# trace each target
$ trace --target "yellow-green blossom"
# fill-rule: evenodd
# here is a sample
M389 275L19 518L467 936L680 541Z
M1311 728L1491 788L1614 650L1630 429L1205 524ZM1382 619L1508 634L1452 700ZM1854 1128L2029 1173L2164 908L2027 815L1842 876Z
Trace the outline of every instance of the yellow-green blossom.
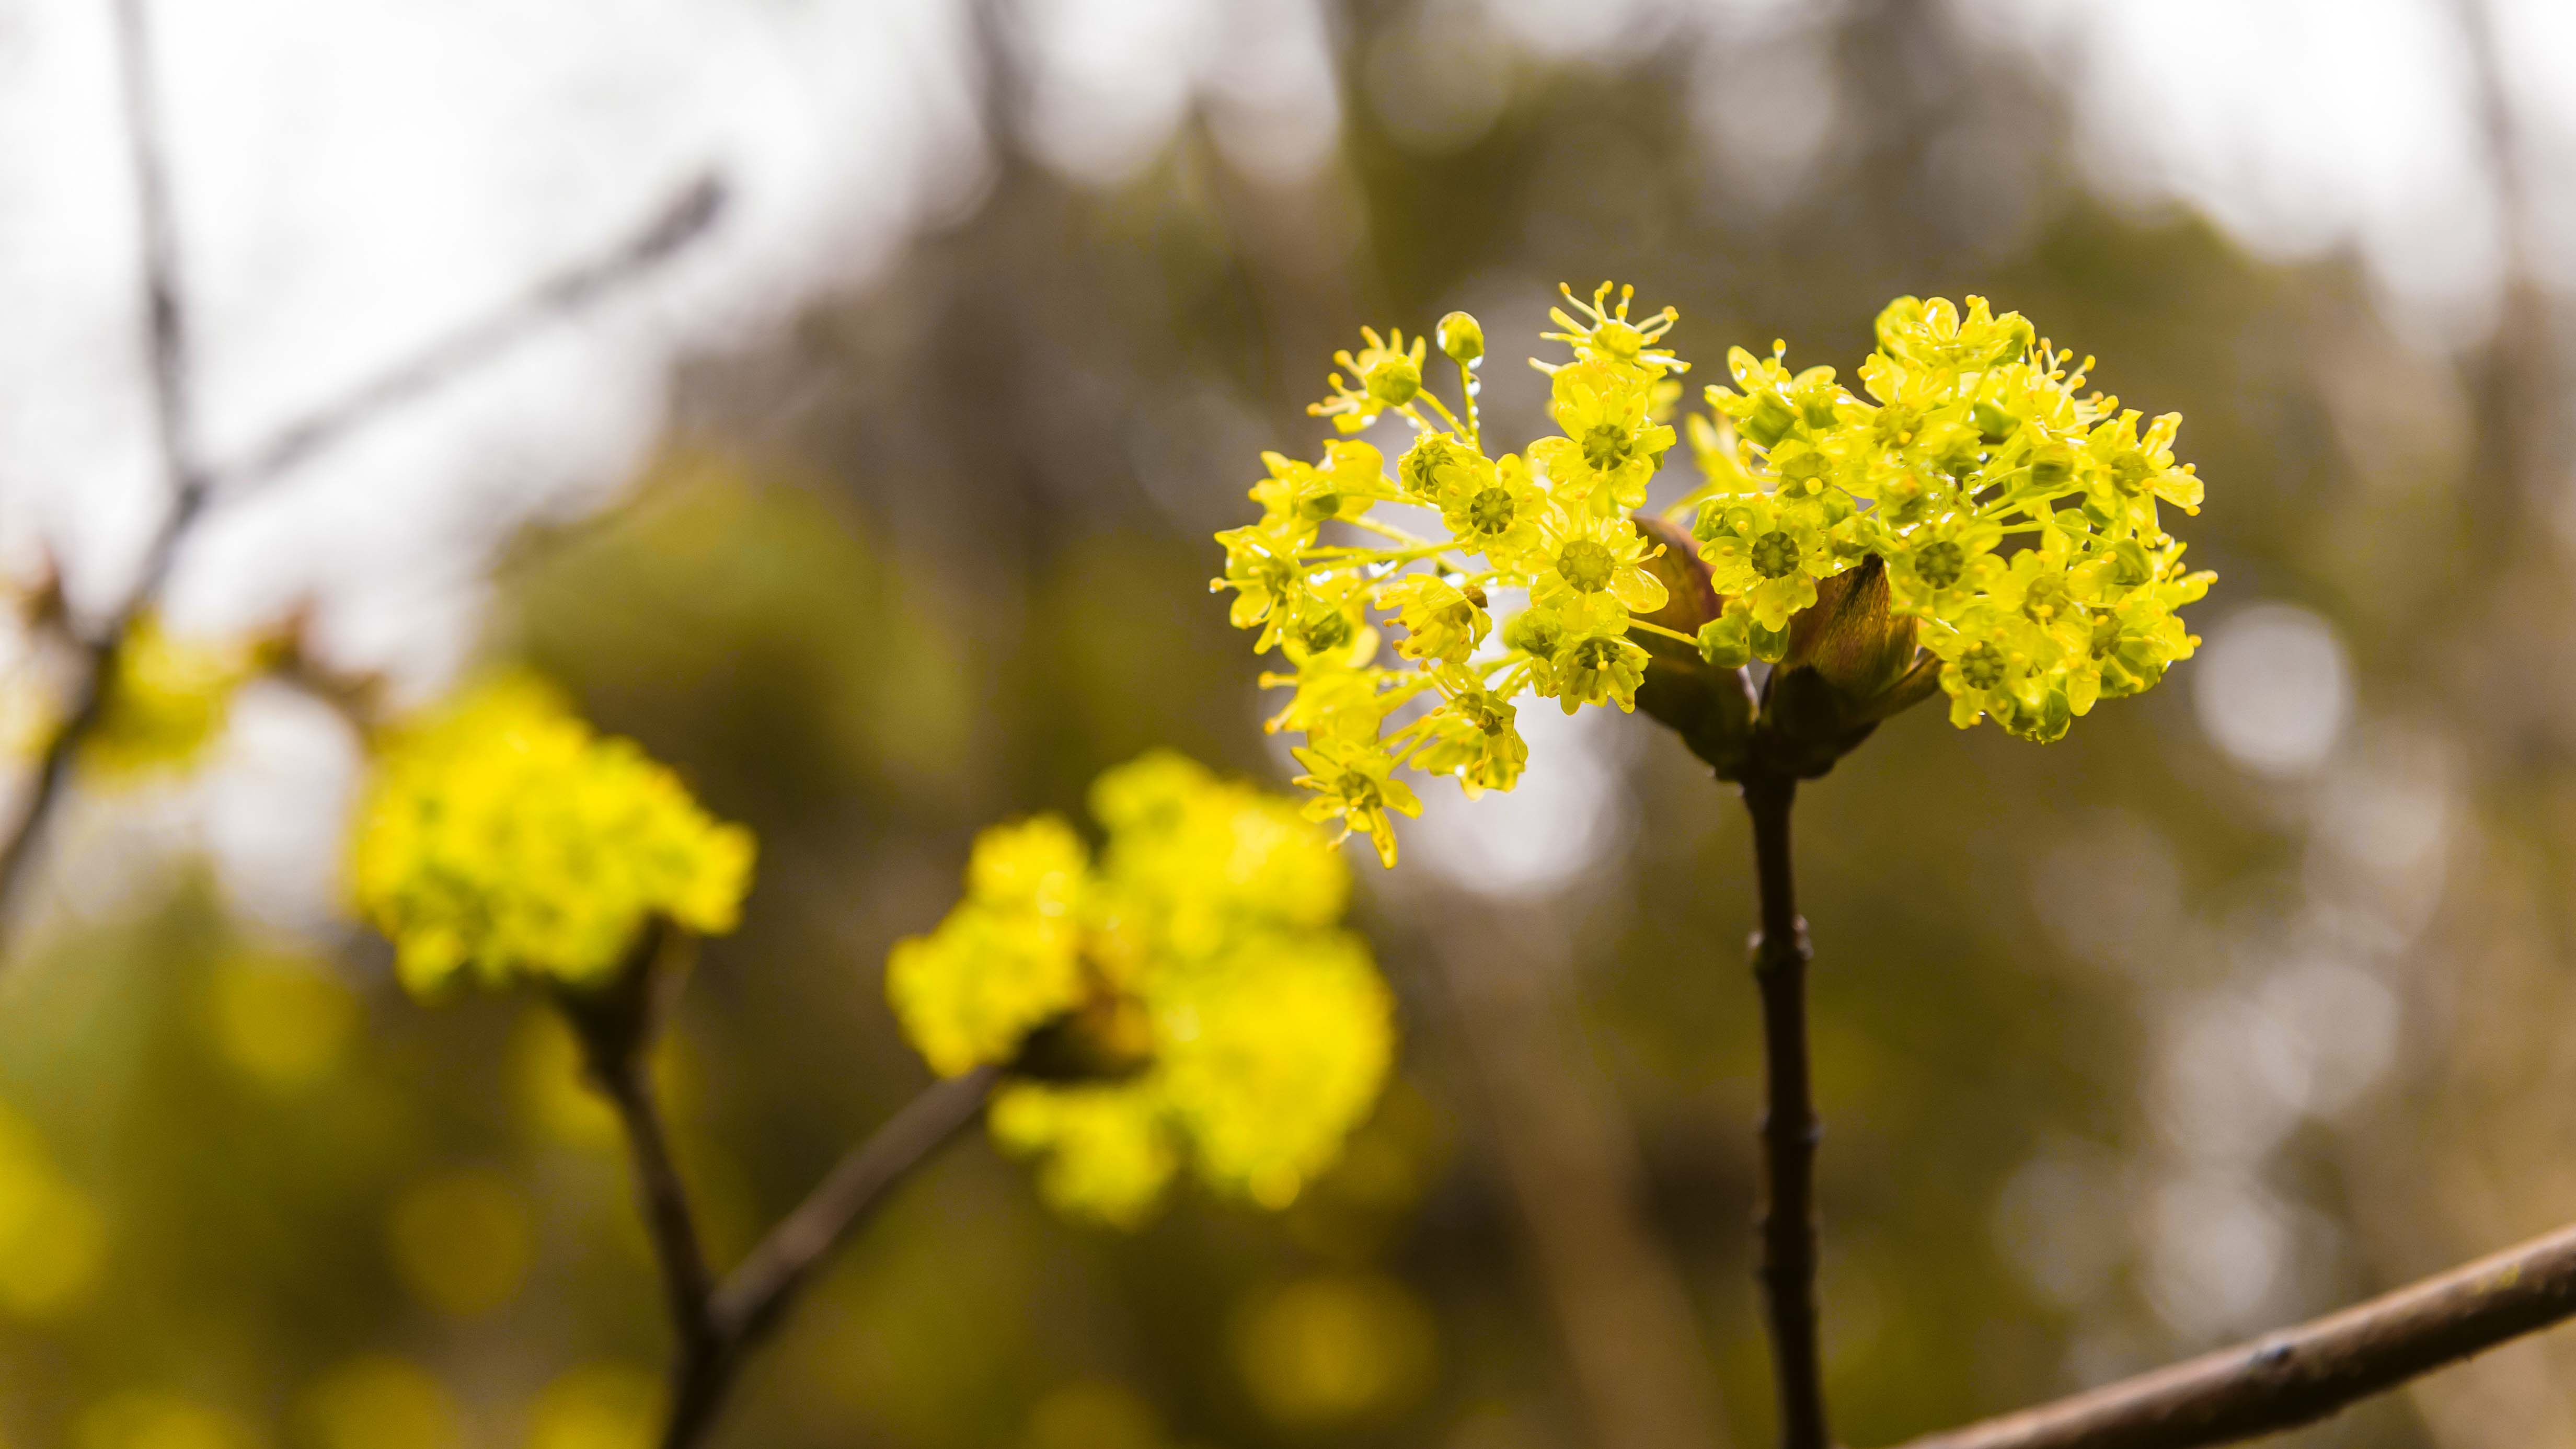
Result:
M261 649L241 642L196 640L168 633L153 614L137 617L114 656L114 671L107 682L99 716L82 743L82 762L106 774L126 776L183 769L199 760L224 729L234 693L262 667Z
M966 899L928 936L899 943L889 963L888 994L907 1036L943 1075L991 1064L1009 1073L993 1099L990 1130L1005 1149L1038 1158L1041 1191L1064 1210L1118 1224L1139 1222L1185 1166L1216 1189L1276 1208L1337 1157L1343 1139L1372 1106L1393 1058L1392 1002L1362 943L1337 928L1350 885L1345 862L1292 802L1216 776L1179 755L1159 751L1101 776L1090 802L1107 838L1095 861L1068 825L1049 816L989 831L976 843ZM1047 1080L1030 1056L1049 1034L1081 1024L1105 1003L1144 1023L1133 1071Z
M1271 726L1305 733L1300 784L1317 793L1309 813L1368 836L1386 862L1395 857L1392 815L1417 813L1420 802L1394 771L1406 766L1453 777L1468 791L1511 788L1527 759L1512 701L1534 693L1574 710L1589 702L1632 707L1644 656L1625 640L1633 615L1663 608L1666 588L1647 565L1658 549L1629 517L1678 435L1668 420L1684 364L1660 346L1675 314L1631 318L1631 296L1604 283L1586 303L1567 291L1548 338L1570 348L1570 359L1535 364L1550 375L1549 416L1560 431L1514 453L1491 450L1473 405L1483 329L1460 313L1441 322L1442 353L1458 366L1462 389L1454 412L1422 375L1423 341L1365 331L1362 351L1337 355L1331 397L1311 409L1347 434L1392 413L1416 435L1387 478L1380 455L1354 440L1336 440L1312 469L1272 457L1271 478L1254 490L1263 522L1220 535L1228 565L1213 587L1234 590L1233 621L1260 630L1256 650L1280 649L1295 672L1265 674L1264 684L1295 685L1296 697ZM1374 502L1412 503L1438 512L1447 537L1420 537L1360 513ZM1379 663L1368 641L1380 624L1399 628L1394 663ZM1530 603L1496 629L1494 591L1525 593Z
M1886 562L1893 613L1919 619L1921 645L1940 660L1953 721L1964 728L1984 717L2027 739L2054 740L2100 699L2142 691L2196 646L2174 611L2203 596L2213 576L2182 567L2183 545L2165 532L2163 508L2197 511L2202 483L2171 451L2181 419L2169 413L2140 431L2141 414L2083 386L2091 360L2075 365L2016 313L1995 314L1974 296L1963 310L1944 300L1897 299L1878 318L1878 347L1859 369L1871 402L1836 389L1826 368L1790 376L1777 347L1769 360L1731 354L1736 389L1710 388L1709 401L1739 434L1732 463L1763 492L1746 493L1739 482L1702 500L1697 531L1720 593L1750 597L1754 621L1765 627L1813 600L1811 579L1835 576L1873 554Z
M356 907L396 945L398 974L413 993L428 997L469 981L496 988L522 979L578 989L605 984L621 969L648 923L657 917L704 935L733 930L749 879L755 844L747 829L718 822L697 805L677 777L627 740L596 736L546 685L525 676L487 684L383 738L354 839L350 873Z
M1392 816L1418 805L1393 772L1403 766L1455 778L1469 791L1510 788L1526 759L1512 702L1525 696L1632 709L1650 657L1639 640L1694 649L1714 669L1789 659L1793 620L1852 589L1828 583L1873 560L1869 614L1886 638L1866 651L1872 680L1914 679L1884 701L1847 701L1844 735L1929 692L1935 668L1961 726L1990 718L2025 739L2053 739L2100 700L2145 690L2197 646L2175 612L2205 594L2212 576L2188 571L2165 523L2199 507L2202 483L2173 453L2179 417L2145 418L2085 386L2085 371L2017 314L1902 297L1883 310L1854 391L1828 366L1791 371L1781 342L1766 356L1731 348L1728 385L1706 390L1712 415L1687 419L1688 450L1701 476L1656 529L1682 516L1707 576L1685 620L1653 619L1669 602L1657 548L1634 514L1677 434L1667 420L1684 364L1667 346L1673 311L1632 321L1629 292L1607 285L1551 314L1571 360L1534 363L1550 376L1549 416L1560 433L1499 453L1481 436L1474 404L1483 331L1460 313L1440 325L1463 387L1454 413L1420 373L1423 349L1369 334L1317 411L1347 433L1392 413L1415 432L1389 480L1354 441L1335 441L1313 468L1273 458L1262 523L1222 534L1237 626L1261 629L1256 650L1282 649L1295 671L1262 676L1298 692L1270 726L1308 734L1298 754L1317 818L1340 819L1393 862ZM1359 512L1381 500L1437 510L1445 535L1422 537ZM1373 633L1383 623L1401 628L1395 664L1377 661Z

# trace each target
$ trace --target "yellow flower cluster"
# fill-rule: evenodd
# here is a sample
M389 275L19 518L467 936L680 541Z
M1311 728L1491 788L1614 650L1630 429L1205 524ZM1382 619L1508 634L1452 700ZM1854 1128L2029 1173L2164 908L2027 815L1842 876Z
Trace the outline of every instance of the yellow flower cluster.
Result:
M1779 345L1768 359L1730 351L1735 388L1710 387L1707 398L1724 425L1695 420L1694 441L1706 478L1694 532L1726 611L1701 637L1714 663L1771 656L1792 615L1816 602L1816 583L1876 557L1885 565L1893 614L1917 621L1922 645L1940 659L1953 722L1964 729L1986 716L2021 738L2054 741L2098 700L2141 693L2197 646L2175 611L2203 596L2215 576L2183 570L2184 545L2163 530L2160 504L2196 513L2203 484L2172 452L2180 414L2151 420L2084 386L2093 359L2074 365L2016 313L1993 315L1984 299L1970 296L1965 314L1945 299L1893 301L1876 320L1877 348L1858 370L1868 401L1839 386L1829 366L1789 373Z
M907 1036L943 1076L990 1063L1011 1073L992 1101L991 1132L1006 1149L1042 1158L1041 1189L1061 1209L1119 1224L1139 1222L1185 1162L1217 1190L1282 1207L1338 1156L1344 1138L1372 1106L1393 1060L1392 1001L1363 943L1337 928L1350 886L1342 859L1290 802L1215 775L1176 753L1157 752L1102 775L1090 798L1108 841L1096 861L1067 823L1046 816L985 831L969 860L966 897L931 934L899 943L888 961L887 993Z
M484 685L430 717L391 733L382 749L352 850L353 891L359 911L394 942L405 986L424 998L456 987L462 977L495 988L523 978L576 988L602 985L615 975L650 918L712 935L733 929L749 879L755 844L748 830L715 821L694 802L678 778L627 740L596 737L543 683L516 676Z
M261 650L244 644L193 640L168 633L153 614L136 618L115 656L115 671L107 682L98 720L82 741L82 763L112 776L131 776L192 766L224 729L234 693L262 667Z
M1463 406L1455 414L1422 384L1423 339L1406 350L1401 336L1337 358L1356 380L1332 375L1333 397L1311 409L1349 434L1391 412L1410 423L1415 437L1389 477L1380 450L1356 438L1333 441L1315 465L1265 454L1270 476L1250 492L1265 509L1261 523L1220 533L1228 568L1213 587L1236 590L1233 622L1261 630L1257 650L1280 649L1295 672L1263 678L1297 693L1270 727L1301 731L1311 815L1369 835L1388 864L1396 853L1390 813L1418 814L1419 800L1390 773L1400 764L1456 778L1471 793L1513 787L1528 759L1513 700L1525 694L1557 700L1567 713L1601 702L1631 711L1649 656L1629 635L1668 595L1648 561L1658 550L1631 519L1676 435L1667 422L1685 365L1655 345L1676 319L1672 310L1632 323L1629 294L1603 285L1589 302L1552 312L1572 361L1535 364L1551 376L1550 416L1562 432L1496 458L1487 453L1475 407L1482 329L1463 313L1443 319L1438 340L1459 371ZM1448 537L1440 540L1367 516L1381 502L1435 512ZM1402 626L1398 666L1379 665L1375 614ZM1497 633L1493 619L1496 590L1525 592L1527 604ZM1383 543L1325 542L1324 525L1341 523Z
M1352 434L1393 413L1413 431L1391 473L1379 449L1355 437L1330 441L1314 464L1267 454L1260 523L1220 533L1234 620L1291 667L1262 681L1296 691L1270 728L1302 732L1310 815L1369 835L1390 865L1396 852L1390 816L1420 810L1397 766L1455 778L1469 794L1514 786L1528 756L1515 724L1519 698L1634 708L1656 635L1692 647L1721 669L1787 654L1792 617L1818 603L1817 583L1879 557L1889 578L1890 611L1936 658L1959 725L1989 716L2018 736L2052 740L2098 699L2143 691L2195 646L2174 611L2204 593L2211 576L2182 571L2182 545L2161 530L2158 503L2196 509L2201 484L2171 453L2178 415L2140 427L2015 314L1899 298L1878 319L1879 348L1860 368L1871 402L1840 388L1827 367L1790 375L1780 359L1730 353L1738 389L1708 388L1714 416L1689 419L1702 479L1667 515L1688 517L1717 605L1693 634L1662 620L1674 567L1652 535L1680 533L1637 512L1677 433L1668 423L1686 365L1660 346L1677 314L1631 320L1631 291L1608 285L1551 313L1572 359L1545 363L1556 434L1492 457L1475 410L1484 337L1474 319L1454 312L1437 329L1442 352L1458 365L1462 406L1455 413L1423 384L1424 340L1368 333L1312 411ZM1382 503L1438 515L1441 537L1369 516ZM1400 627L1393 663L1380 663L1380 627ZM1504 590L1527 602L1496 627Z

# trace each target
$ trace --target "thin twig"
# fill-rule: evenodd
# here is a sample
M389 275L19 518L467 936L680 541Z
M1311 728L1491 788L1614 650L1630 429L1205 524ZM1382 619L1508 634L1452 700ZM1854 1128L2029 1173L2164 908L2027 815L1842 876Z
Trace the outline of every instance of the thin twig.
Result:
M689 937L658 921L638 941L614 978L602 988L560 992L556 1000L581 1043L589 1075L613 1106L628 1143L638 1197L660 1272L676 1340L674 1376L682 1379L718 1352L719 1338L710 1310L715 1283L703 1253L702 1240L649 1078L649 1047L657 1032L664 994L676 988L686 969L677 955L689 948Z
M165 584L181 540L205 508L210 482L196 455L188 322L153 69L153 53L144 0L115 0L116 43L130 166L137 203L155 439L170 501L125 598L94 635L79 640L81 660L67 709L46 740L28 797L0 844L0 925L9 919L9 910L47 820L68 786L81 743L100 721L131 625L152 604Z
M1902 1449L2183 1449L2244 1439L2318 1421L2357 1401L2576 1315L2576 1228L2571 1226L2312 1322L2046 1405L1912 1441Z
M795 1210L774 1228L712 1295L708 1312L717 1350L674 1387L670 1418L663 1443L669 1449L697 1444L712 1422L744 1356L780 1322L805 1283L912 1172L981 1117L999 1071L984 1066L926 1089L847 1154Z
M616 1110L629 1146L638 1200L652 1243L676 1340L668 1377L669 1416L662 1440L665 1449L686 1449L703 1441L747 1353L780 1321L796 1294L823 1262L914 1170L980 1118L1000 1072L987 1066L929 1087L850 1152L718 1287L704 1254L702 1234L669 1146L669 1134L652 1092L646 1062L669 996L686 976L677 954L691 946L690 937L657 923L605 988L563 993L556 998L582 1045L589 1072Z
M1759 1134L1764 1150L1763 1196L1757 1214L1761 1282L1774 1358L1782 1449L1827 1449L1829 1444L1821 1370L1816 1282L1818 1232L1812 1170L1821 1131L1812 1103L1805 1012L1805 973L1811 950L1795 902L1789 827L1797 780L1786 773L1759 773L1745 779L1742 795L1753 825L1760 921L1749 952L1762 998L1767 1098Z
M172 500L124 602L81 648L82 660L67 707L46 740L28 798L0 844L0 923L4 923L46 824L67 789L81 744L98 723L130 628L159 598L186 538L212 501L234 502L376 419L451 382L550 322L650 270L705 233L720 214L727 191L712 172L695 179L632 235L608 251L541 281L520 296L294 423L234 464L209 470L194 453L186 313L181 290L141 0L117 0L128 117L142 222L155 418Z
M635 233L606 252L547 277L487 315L456 330L274 435L271 440L215 472L228 502L275 479L383 413L410 402L468 372L550 322L665 261L708 230L721 214L727 193L721 177L710 172L692 181Z

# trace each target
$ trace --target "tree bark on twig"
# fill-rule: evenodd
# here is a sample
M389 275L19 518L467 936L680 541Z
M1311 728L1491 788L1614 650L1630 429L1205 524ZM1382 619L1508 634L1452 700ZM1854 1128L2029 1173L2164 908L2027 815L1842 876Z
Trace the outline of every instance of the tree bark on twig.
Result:
M1757 1213L1758 1265L1774 1359L1782 1449L1828 1449L1830 1442L1823 1389L1816 1290L1818 1233L1812 1173L1821 1130L1812 1102L1805 1009L1805 971L1812 953L1795 902L1790 825L1797 780L1785 774L1750 775L1741 787L1753 830L1760 920L1749 950L1761 997L1765 1054L1766 1105L1759 1132L1763 1153L1762 1197Z
M2069 1398L1909 1442L1901 1449L2184 1449L2248 1438L2302 1425L2486 1349L2576 1316L2576 1227L2569 1227L2306 1324Z
M659 925L640 942L615 983L598 992L564 993L558 1001L581 1041L591 1075L614 1107L627 1140L639 1204L652 1245L675 1338L663 1449L683 1449L704 1442L748 1352L776 1326L812 1274L913 1171L979 1119L999 1073L988 1066L932 1085L851 1150L795 1210L782 1220L720 1284L708 1267L694 1210L669 1145L669 1133L650 1086L647 1059L668 996L684 974L672 954L686 943L672 928Z

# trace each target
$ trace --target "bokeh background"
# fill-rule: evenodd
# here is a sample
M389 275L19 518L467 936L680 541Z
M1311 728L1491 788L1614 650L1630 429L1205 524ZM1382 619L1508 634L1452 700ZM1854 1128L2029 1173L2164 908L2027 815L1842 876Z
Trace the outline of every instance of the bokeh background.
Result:
M707 165L733 190L718 231L667 267L212 513L173 577L173 625L224 634L299 616L317 656L413 701L508 661L542 668L763 839L745 929L706 951L660 1068L719 1256L738 1253L852 1141L927 1081L882 1004L884 951L942 914L979 825L1079 803L1091 775L1154 744L1283 781L1247 646L1205 587L1264 447L1308 452L1326 356L1357 330L1476 310L1502 364L1531 349L1556 282L1634 281L1709 374L1734 342L1852 367L1887 297L1978 292L2026 312L2136 406L2178 411L2211 500L2187 535L2222 581L2196 613L2202 657L2043 749L1915 711L1802 795L1798 845L1815 941L1827 1353L1840 1434L1864 1446L2078 1387L2325 1308L2576 1217L2576 602L2566 314L2576 255L2576 12L2553 0L1229 0L447 0L154 6L208 446L219 457L616 236ZM1362 860L1364 919L1406 1011L1402 1077L1334 1175L1281 1216L1184 1197L1133 1236L1057 1221L980 1138L951 1150L836 1267L745 1384L722 1442L747 1447L1717 1449L1767 1440L1771 1407L1747 1261L1757 1057L1745 840L1734 800L1641 716L1538 727L1529 785L1465 809L1443 788L1392 875ZM611 1128L544 1013L512 999L418 1008L339 907L338 844L362 761L331 706L270 683L241 699L218 760L191 779L79 792L8 935L0 993L0 1440L91 1449L616 1449L643 1442L665 1331ZM149 441L133 207L105 0L5 0L0 40L0 564L22 582L58 560L77 608L106 609L133 576L161 488ZM2314 1446L2576 1444L2576 1340L2532 1339L2300 1436ZM1534 436L1539 380L1496 365L1488 415ZM9 692L45 677L14 639Z

